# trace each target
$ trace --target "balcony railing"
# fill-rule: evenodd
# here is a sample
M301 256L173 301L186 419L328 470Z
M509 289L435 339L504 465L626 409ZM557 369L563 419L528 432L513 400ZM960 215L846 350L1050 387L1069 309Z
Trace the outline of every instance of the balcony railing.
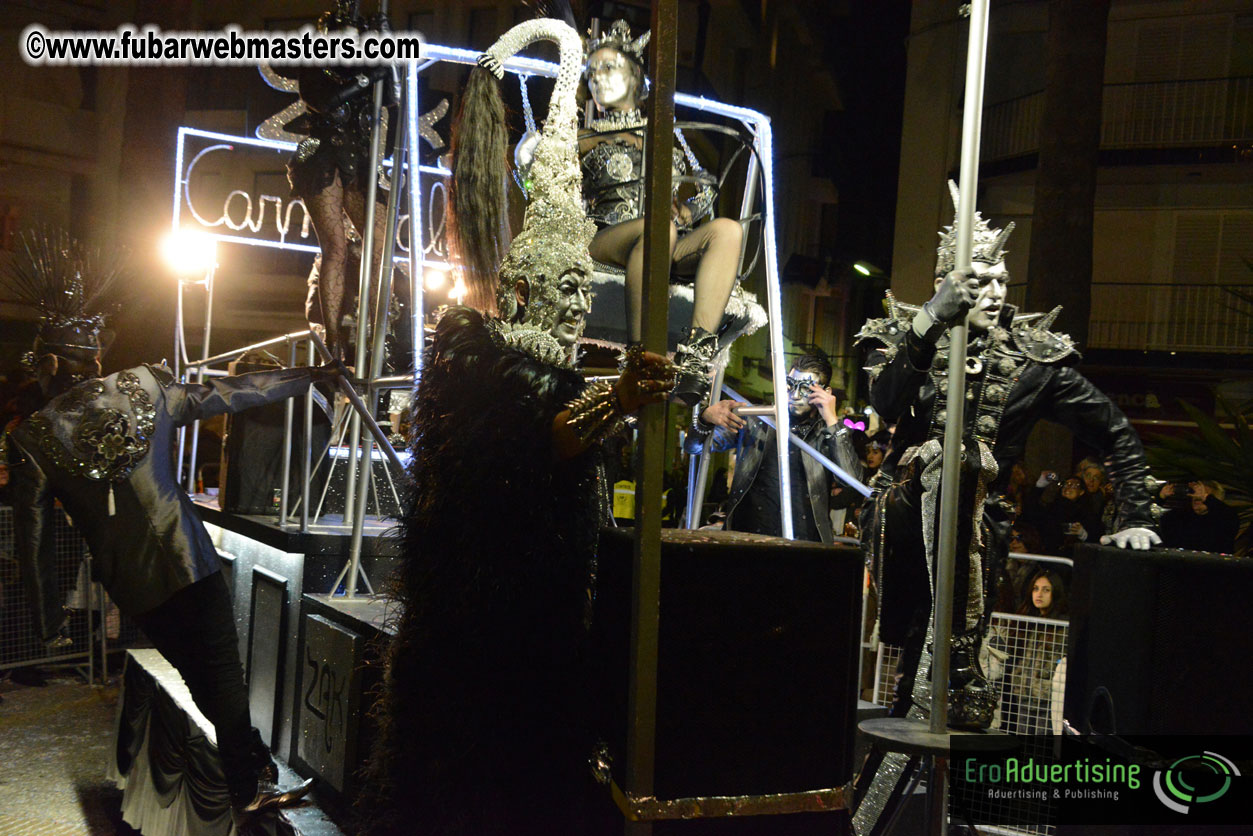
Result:
M1222 353L1250 353L1253 349L1253 284L1229 285L1192 285L1149 283L1093 283L1087 347L1109 349ZM1010 287L1009 302L1022 306L1026 285Z
M1253 77L1217 79L1105 85L1103 94L1101 140L1101 149L1122 149L1146 147L1216 146L1253 139ZM1038 151L1043 99L1042 91L990 106L985 109L981 156L984 161L996 161Z

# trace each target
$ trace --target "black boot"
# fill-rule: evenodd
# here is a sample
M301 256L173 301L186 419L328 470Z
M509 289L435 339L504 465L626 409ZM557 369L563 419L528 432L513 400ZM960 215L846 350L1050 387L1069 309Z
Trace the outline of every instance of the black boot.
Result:
M717 335L698 327L693 327L684 342L678 346L675 355L675 362L678 367L677 383L670 397L690 407L694 407L702 401L709 390L714 358L718 350Z
M982 671L978 659L978 653L982 631L977 630L961 635L954 635L951 643L949 684L947 700L948 704L948 726L958 729L971 730L986 730L991 726L998 700L996 691Z

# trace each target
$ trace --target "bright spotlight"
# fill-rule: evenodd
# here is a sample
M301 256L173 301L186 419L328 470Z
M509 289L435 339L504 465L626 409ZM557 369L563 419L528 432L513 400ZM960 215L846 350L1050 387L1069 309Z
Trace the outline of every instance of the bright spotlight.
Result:
M162 250L165 260L175 274L181 278L204 278L216 265L216 239L206 233L185 229L181 229L168 234L162 243Z
M450 296L454 299L458 305L462 304L464 299L468 292L467 288L459 274L450 292Z
M859 262L853 265L854 269L859 273L865 276L870 276L871 274L869 269L861 263Z
M432 291L437 290L444 286L447 280L447 275L446 271L428 267L424 272L424 283L426 289Z

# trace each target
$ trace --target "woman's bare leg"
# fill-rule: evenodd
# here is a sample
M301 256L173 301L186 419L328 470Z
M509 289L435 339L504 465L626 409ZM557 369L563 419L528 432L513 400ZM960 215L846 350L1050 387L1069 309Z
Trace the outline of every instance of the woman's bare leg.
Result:
M625 267L625 305L627 322L628 342L639 342L642 334L642 281L645 219L641 218L602 229L596 235L589 248L593 258L602 262ZM677 231L672 222L670 226L670 238L669 245L672 258L675 251Z
M738 275L741 256L742 228L739 222L728 218L716 218L681 236L674 248L674 260L681 268L697 259L694 292L695 301L691 326L713 333L717 332Z

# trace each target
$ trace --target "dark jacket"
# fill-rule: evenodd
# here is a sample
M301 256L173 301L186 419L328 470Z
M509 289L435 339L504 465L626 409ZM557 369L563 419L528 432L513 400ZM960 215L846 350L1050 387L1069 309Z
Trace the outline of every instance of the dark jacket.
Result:
M708 450L712 452L738 451L730 492L724 505L729 528L736 508L746 495L755 480L766 455L776 456L775 430L754 416L748 419L744 428L736 434L717 426L709 436ZM838 426L827 427L818 419L793 426L793 432L853 476L860 476L861 468L847 430ZM810 506L822 543L830 545L833 541L829 512L829 502L832 474L809 455L802 454ZM695 432L688 432L684 448L690 453L699 453L704 437ZM781 472L789 474L790 470L786 465Z
M989 487L992 494L1001 494L1008 483L1013 463L1022 457L1028 435L1039 419L1048 419L1071 430L1079 440L1101 452L1115 487L1116 531L1131 527L1154 528L1150 496L1145 479L1149 472L1140 440L1121 409L1073 367L1080 358L1069 338L1040 327L1037 316L1017 317L1012 307L1004 307L1001 323L968 348L968 356L982 368L966 376L965 434L989 445L998 466L998 475ZM869 322L859 336L860 342L876 345L869 357L872 379L870 402L886 421L898 423L882 472L891 475L904 452L931 439L942 439L945 430L948 345L935 346L917 337L910 326L913 314L897 303L898 316Z
M54 500L59 500L92 551L94 575L126 615L147 613L179 590L220 570L219 557L191 501L179 485L175 455L175 430L196 420L270 403L304 392L313 380L314 369L301 368L215 379L203 384L179 384L165 367L141 366L81 383L50 401L12 430L8 447L17 554L42 639L54 637L63 617L55 582L53 527Z

